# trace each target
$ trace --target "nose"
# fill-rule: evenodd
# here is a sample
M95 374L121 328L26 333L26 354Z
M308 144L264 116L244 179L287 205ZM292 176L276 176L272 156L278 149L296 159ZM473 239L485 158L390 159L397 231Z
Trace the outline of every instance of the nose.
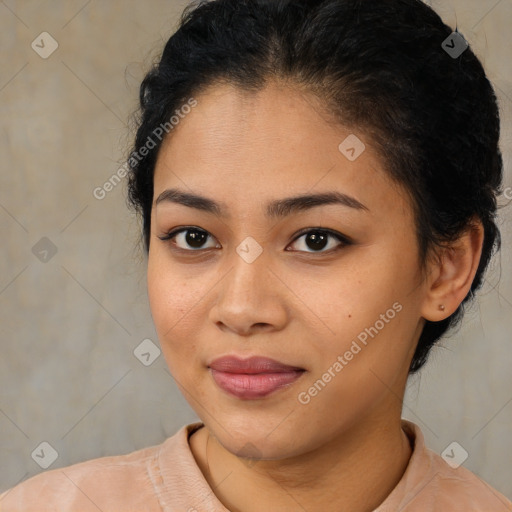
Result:
M212 306L209 312L209 318L219 328L225 331L231 331L241 336L247 336L259 332L267 332L284 329L288 315L288 309L286 305L286 288L271 268L269 260L264 250L253 262L234 251L227 263L228 269L216 289L216 295Z

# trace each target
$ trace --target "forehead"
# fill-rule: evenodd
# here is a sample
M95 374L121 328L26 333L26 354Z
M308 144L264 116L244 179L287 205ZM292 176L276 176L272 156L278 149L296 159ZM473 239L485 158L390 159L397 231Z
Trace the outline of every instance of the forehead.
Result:
M185 127L193 131L197 137L193 144L210 145L224 142L231 143L277 141L290 145L304 142L304 137L311 139L314 131L320 129L319 138L328 134L328 127L322 105L316 96L280 82L271 82L259 91L247 91L230 84L219 84L211 86L196 97L197 105L179 124L172 138L180 131L188 131ZM273 147L269 146L266 151L272 151ZM218 148L220 152L224 148L219 145ZM336 125L338 132L340 127Z
M176 187L205 192L210 196L215 196L225 203L259 201L263 198L291 196L311 191L319 192L334 189L354 197L364 204L373 191L378 191L380 196L403 195L383 170L382 162L363 133L354 134L349 128L327 121L314 96L279 83L273 83L258 92L243 91L230 84L215 85L196 97L197 104L179 123L164 141L160 150L155 171L155 200L164 189ZM346 153L347 148L354 151Z

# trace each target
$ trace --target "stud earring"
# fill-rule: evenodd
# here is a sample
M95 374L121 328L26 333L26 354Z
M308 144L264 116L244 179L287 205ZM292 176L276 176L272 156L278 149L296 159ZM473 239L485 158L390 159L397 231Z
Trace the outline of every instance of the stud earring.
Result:
M439 308L442 312L443 311L445 310L445 305L441 304L440 303Z

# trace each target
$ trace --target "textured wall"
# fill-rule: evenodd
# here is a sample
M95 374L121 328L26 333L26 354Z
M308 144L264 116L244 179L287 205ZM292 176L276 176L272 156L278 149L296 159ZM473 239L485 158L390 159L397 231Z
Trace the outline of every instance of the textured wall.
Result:
M92 0L0 1L0 231L1 243L0 274L0 491L41 471L54 452L43 444L45 458L38 457L41 442L48 442L58 455L51 469L101 456L124 453L159 442L196 418L177 389L161 355L147 367L134 356L134 349L147 337L157 343L147 302L144 261L137 247L138 225L125 206L124 181L99 200L92 193L117 171L125 156L130 133L127 122L136 105L138 83L172 30L186 2L155 0ZM512 363L512 204L502 208L503 250L474 308L467 315L465 326L435 350L428 366L410 383L403 415L421 425L431 448L440 453L455 440L470 454L464 465L512 498L512 390L510 374ZM511 143L512 79L511 50L512 0L453 0L431 2L446 22L460 30L483 61L499 97L503 120L502 147L506 164L506 186L512 187L510 163Z

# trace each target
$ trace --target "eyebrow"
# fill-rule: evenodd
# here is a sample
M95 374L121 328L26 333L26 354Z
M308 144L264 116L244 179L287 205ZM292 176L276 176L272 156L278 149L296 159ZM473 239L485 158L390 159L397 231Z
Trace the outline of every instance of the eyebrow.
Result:
M306 194L270 201L266 206L266 215L270 218L275 218L284 217L296 212L308 210L315 207L332 204L336 204L355 209L369 211L367 207L356 199L346 194L335 191L312 194ZM163 191L158 197L155 202L155 206L164 202L169 202L179 204L215 215L219 217L229 217L228 210L225 204L217 202L209 198L195 194L186 192L174 188Z

